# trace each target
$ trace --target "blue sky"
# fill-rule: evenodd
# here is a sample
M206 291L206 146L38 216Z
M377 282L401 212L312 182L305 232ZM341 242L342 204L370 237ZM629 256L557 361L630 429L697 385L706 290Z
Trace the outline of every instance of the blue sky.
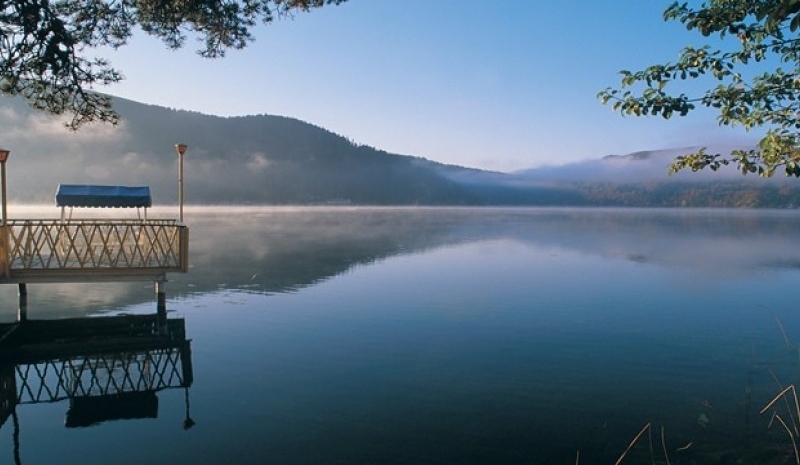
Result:
M223 116L274 114L298 118L365 144L394 153L420 156L440 162L501 171L564 163L643 150L710 144L720 141L753 139L740 129L734 131L718 128L713 112L700 112L692 117L671 119L622 117L597 101L596 92L619 82L618 71L676 59L682 46L703 44L699 35L686 31L679 23L662 21L662 13L672 0L559 1L523 0L466 1L444 0L352 0L339 6L327 7L255 29L256 41L243 51L230 51L224 59L206 60L195 54L198 45L190 41L180 51L168 51L159 41L139 34L127 46L106 55L126 76L125 82L98 90L141 102Z

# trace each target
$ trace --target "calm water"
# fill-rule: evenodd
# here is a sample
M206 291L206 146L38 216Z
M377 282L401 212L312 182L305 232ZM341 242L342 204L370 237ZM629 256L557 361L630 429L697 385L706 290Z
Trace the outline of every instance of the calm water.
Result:
M279 208L190 210L192 271L172 277L167 287L170 318L183 319L191 346L193 385L157 391L157 408L144 418L99 421L88 427L66 427L71 401L21 403L0 428L0 463L151 464L575 464L613 464L644 425L651 425L622 463L665 463L663 448L674 463L793 463L794 457L787 432L760 409L800 374L798 292L800 281L800 212L633 210ZM156 311L151 283L107 283L92 285L29 285L29 318L44 319L129 313L150 315ZM14 321L17 301L15 285L0 288L1 321ZM788 424L795 404L778 402L775 408Z

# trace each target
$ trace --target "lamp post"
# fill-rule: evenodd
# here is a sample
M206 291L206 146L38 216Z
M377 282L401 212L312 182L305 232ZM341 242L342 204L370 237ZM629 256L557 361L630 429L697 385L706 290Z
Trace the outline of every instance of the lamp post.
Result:
M180 143L175 145L175 147L179 160L179 171L178 176L179 190L178 194L179 212L179 217L181 224L183 221L183 194L184 190L183 183L183 157L188 147L186 144Z

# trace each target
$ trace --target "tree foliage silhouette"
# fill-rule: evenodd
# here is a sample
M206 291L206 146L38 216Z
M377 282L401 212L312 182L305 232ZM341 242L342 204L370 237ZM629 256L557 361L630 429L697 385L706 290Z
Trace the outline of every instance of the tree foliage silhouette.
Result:
M718 37L723 48L707 46L683 48L676 62L652 65L641 71L622 71L620 88L608 88L598 94L599 99L624 115L658 115L668 119L676 115L684 116L702 106L718 111L719 125L741 126L748 130L759 127L767 129L756 148L735 150L728 154L710 153L704 148L694 153L678 157L670 167L670 174L685 168L695 171L708 167L714 171L722 165L735 164L743 174L752 173L768 178L782 169L789 176L800 177L800 39L797 32L800 27L800 0L709 0L696 9L685 3L674 3L664 11L664 20L681 22L688 30L697 32L706 37ZM713 84L701 95L670 92L682 81L699 79L709 77Z
M267 24L277 19L332 4L340 4L347 0L0 0L0 93L12 96L21 96L34 108L58 115L72 114L68 126L75 129L91 121L117 122L118 116L114 111L109 97L91 90L98 84L112 84L123 79L122 74L105 59L90 56L90 52L100 47L118 48L126 45L136 29L160 38L169 49L181 48L189 37L196 37L202 44L198 52L203 57L214 58L224 56L227 49L242 49L253 40L252 29L259 23Z

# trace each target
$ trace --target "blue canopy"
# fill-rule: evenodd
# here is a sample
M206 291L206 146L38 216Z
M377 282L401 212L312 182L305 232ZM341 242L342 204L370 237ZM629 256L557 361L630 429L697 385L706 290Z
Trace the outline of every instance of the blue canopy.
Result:
M132 187L122 186L77 185L60 184L56 194L56 205L62 207L108 207L113 208L152 207L152 202L149 186L143 186Z

